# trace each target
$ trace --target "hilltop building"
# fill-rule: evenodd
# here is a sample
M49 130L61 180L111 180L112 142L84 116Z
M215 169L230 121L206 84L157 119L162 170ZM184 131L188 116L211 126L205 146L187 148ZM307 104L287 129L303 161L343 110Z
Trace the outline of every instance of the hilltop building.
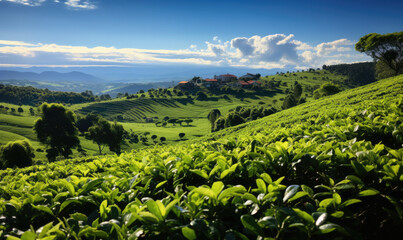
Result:
M226 73L228 74L218 75L220 76L215 76L213 77L222 83L225 83L232 82L237 80L237 77L234 75L230 74Z

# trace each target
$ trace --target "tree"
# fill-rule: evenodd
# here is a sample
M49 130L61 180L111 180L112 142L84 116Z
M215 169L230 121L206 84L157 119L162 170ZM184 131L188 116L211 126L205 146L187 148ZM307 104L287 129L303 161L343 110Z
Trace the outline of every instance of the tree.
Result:
M215 126L215 121L221 116L221 112L217 109L212 109L209 113L207 117L210 122L211 126L211 132L214 132Z
M24 112L22 107L21 106L16 110L20 113Z
M182 140L185 135L185 133L179 133L179 138Z
M386 34L371 33L364 36L356 43L355 48L358 52L363 52L370 56L377 62L382 62L386 68L385 70L391 70L394 76L398 75L403 73L403 30L402 32L398 32Z
M186 122L187 126L190 126L188 125L194 121L191 119L185 119L184 122Z
M225 119L225 121L224 126L227 127L235 126L240 124L245 123L245 121L239 114L235 112L236 113L232 112L234 113L229 113Z
M165 137L164 137L160 137L161 144L162 143L167 140L166 139Z
M282 107L283 109L287 109L293 107L297 105L297 101L295 97L293 96L295 95L289 94L289 96L288 94L284 100Z
M196 99L202 101L207 100L208 97L207 96L204 92L200 91L196 93L196 97L197 95Z
M166 122L171 123L174 125L172 126L177 126L174 124L178 122L176 121L179 119L170 119Z
M157 137L157 135L152 135L151 138L155 144L156 141L155 140Z
M97 114L90 112L92 113L88 113L85 117L82 117L78 119L76 125L79 131L83 133L88 131L88 129L97 123L101 116Z
M80 143L78 136L78 130L75 125L76 121L76 115L72 111L68 110L61 104L50 104L44 103L39 107L40 117L34 124L34 131L36 132L38 140L50 147L47 151L47 157L49 161L54 161L58 155L63 155L66 159L72 153L72 149L78 147Z
M99 118L98 122L94 125L88 129L87 137L97 144L99 149L99 154L102 154L102 151L105 146L109 144L109 139L112 134L111 131L111 126L109 122L105 119L103 118Z
M296 82L295 86L294 84L293 93L295 98L298 99L299 99L301 95L303 90L302 91L302 86L300 84Z
M122 125L117 123L118 122L114 122L114 124L110 125L110 131L111 135L110 135L108 144L110 151L120 154L121 152L121 144L124 138L125 131Z
M32 158L36 157L35 156L34 153L34 149L32 148L31 143L27 140L16 140L18 141L9 142L4 146L1 149L0 163L4 168L17 166L15 167L23 167L32 165Z

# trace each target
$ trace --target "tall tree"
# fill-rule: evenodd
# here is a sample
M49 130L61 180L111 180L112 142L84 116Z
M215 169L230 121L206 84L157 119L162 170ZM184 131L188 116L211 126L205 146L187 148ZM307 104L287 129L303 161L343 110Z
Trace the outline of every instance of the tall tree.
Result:
M98 122L94 125L88 129L88 131L87 135L89 139L93 140L93 142L97 144L99 149L99 154L102 154L102 150L110 141L109 137L110 138L112 134L111 131L111 126L109 122L105 119L103 118L99 118Z
M121 152L121 144L124 138L125 131L122 125L117 123L118 122L114 122L110 127L111 136L109 137L109 141L108 145L111 152L112 151L118 154L122 153Z
M370 56L377 62L382 62L388 68L392 71L394 75L398 75L403 73L403 30L402 32L398 32L386 34L380 34L374 33L368 34L360 38L360 40L356 43L355 48L358 52L363 52Z
M210 122L211 126L211 132L213 132L215 128L215 121L221 116L221 112L217 109L212 109L209 113L207 117Z
M78 131L75 125L76 121L76 115L71 111L67 109L61 104L51 104L43 103L39 108L40 114L40 118L35 122L34 129L40 142L49 146L47 153L47 157L49 161L54 161L59 154L67 158L72 154L72 149L78 147L80 143L78 136Z

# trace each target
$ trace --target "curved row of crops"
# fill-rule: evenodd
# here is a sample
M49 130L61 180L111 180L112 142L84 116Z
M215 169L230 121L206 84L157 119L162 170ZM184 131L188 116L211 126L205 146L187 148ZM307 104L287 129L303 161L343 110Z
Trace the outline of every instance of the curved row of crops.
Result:
M357 103L351 106L327 108L326 114L319 112L299 116L303 120L288 127L260 128L252 134L246 134L253 123L243 126L242 134L232 133L215 141L194 142L175 146L159 146L114 156L73 159L15 170L9 169L0 172L0 237L32 239L236 239L388 239L403 232L403 99L398 83L402 86L401 77L375 84L360 91L369 93L375 87L381 91L394 85L394 89L380 96L360 100L360 93L348 98ZM277 119L280 126L288 120Z
M148 114L153 114L157 112L154 110L155 106L159 106L171 108L175 108L179 107L176 102L166 99L147 99L139 98L141 99L136 99L116 101L110 101L92 104L79 110L80 113L86 114L92 112L103 115L105 117L114 118L118 115L122 115L125 119L130 120L140 120Z

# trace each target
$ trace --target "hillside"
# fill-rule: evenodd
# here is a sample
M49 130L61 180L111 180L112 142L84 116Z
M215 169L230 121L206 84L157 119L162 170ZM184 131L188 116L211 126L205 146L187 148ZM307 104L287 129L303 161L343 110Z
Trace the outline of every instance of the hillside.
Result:
M21 169L0 171L0 213L1 217L0 236L15 236L32 239L36 236L63 239L197 239L252 239L257 238L286 239L390 239L403 233L402 199L403 193L403 125L403 75L299 105L264 118L208 135L203 138L175 145L157 146L119 155L70 159L44 165L38 165Z
M312 91L324 83L331 82L341 84L348 89L350 85L344 85L346 77L342 75L320 70L310 72L300 72L279 74L262 78L263 87L259 89L244 89L240 93L238 88L230 93L206 89L200 89L208 95L207 100L201 101L197 100L194 92L189 99L186 95L178 96L179 91L175 94L172 89L166 89L173 94L169 95L162 93L158 95L154 92L139 94L134 98L123 97L106 101L95 101L94 97L81 94L54 92L27 87L8 87L16 90L5 91L8 95L13 94L13 98L5 97L9 102L14 99L14 103L26 103L32 100L44 100L51 102L55 100L63 102L78 102L68 97L76 96L83 98L85 102L90 100L95 102L69 105L68 108L73 110L79 115L84 115L93 112L101 115L111 121L119 121L127 131L132 131L137 134L147 134L148 144L133 144L128 141L122 146L124 150L128 151L149 146L154 144L150 137L155 134L158 138L165 137L167 144L177 144L179 140L178 133L185 133L185 139L194 139L210 133L210 124L206 117L213 107L219 109L223 116L238 107L273 108L280 110L287 91L291 89L296 80L303 86L302 96L308 101L313 100ZM33 124L37 117L30 114L28 106L22 106L25 112L21 113L0 110L0 129L2 130L0 144L5 144L9 141L26 138L31 141L35 149L39 149L35 159L40 161L44 160L43 146L37 141L35 135L32 131ZM168 124L164 127L155 125L166 117L177 119L192 119L192 124ZM96 154L96 146L90 141L80 137L83 149L90 155ZM16 109L20 106L4 103L0 104L7 107ZM144 118L153 118L153 122L147 123ZM75 152L75 156L81 156L79 152ZM149 93L154 93L152 98Z

